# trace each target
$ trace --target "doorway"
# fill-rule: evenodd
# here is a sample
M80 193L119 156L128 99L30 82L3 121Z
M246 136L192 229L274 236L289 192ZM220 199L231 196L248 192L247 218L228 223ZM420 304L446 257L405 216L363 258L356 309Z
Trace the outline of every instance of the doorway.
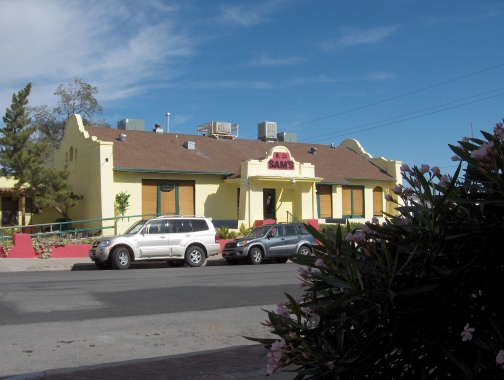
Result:
M263 189L263 218L266 219L276 219L276 198L275 189Z

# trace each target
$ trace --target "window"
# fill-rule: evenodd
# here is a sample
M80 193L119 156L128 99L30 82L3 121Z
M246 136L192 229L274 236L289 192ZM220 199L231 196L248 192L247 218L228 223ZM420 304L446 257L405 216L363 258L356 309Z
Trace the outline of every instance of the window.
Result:
M35 207L33 203L33 199L28 197L26 198L25 199L25 212L29 214L32 214L38 211Z
M151 234L156 234L163 233L164 229L165 222L163 221L153 221L148 224L146 228L146 232L144 233Z
M194 232L203 231L208 231L209 229L209 228L205 220L201 219L193 219L191 220L192 224L192 227Z
M69 154L69 161L73 161L73 152L74 154L73 150L73 147L70 147Z
M296 227L297 226L285 226L285 235L288 236L294 236L298 235L298 233Z
M317 188L318 210L319 218L332 218L332 185L318 185Z
M342 186L342 217L364 217L364 188L359 186Z
M157 214L168 215L194 215L194 181L158 180L144 180L142 183L142 212L147 218Z
M383 214L383 197L382 192L383 192L381 187L378 186L373 189L373 215L376 216L382 216Z

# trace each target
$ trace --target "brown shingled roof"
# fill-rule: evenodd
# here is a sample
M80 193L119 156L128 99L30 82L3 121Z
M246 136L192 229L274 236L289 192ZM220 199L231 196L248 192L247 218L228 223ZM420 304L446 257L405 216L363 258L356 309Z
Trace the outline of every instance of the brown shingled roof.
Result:
M326 145L322 145L291 142L264 142L259 140L239 139L215 139L207 136L127 130L86 126L86 130L90 136L96 136L98 140L113 142L114 158L114 169L146 171L195 172L213 174L220 173L230 175L240 173L240 162L251 159L263 159L272 147L276 145L285 146L297 162L314 164L316 177L323 177L323 183L344 183L351 179L383 180L390 181L395 179L368 160L346 147L340 147L332 148ZM188 141L194 141L196 150L188 150L182 145ZM120 133L127 134L126 140L122 142L117 139ZM309 153L312 146L317 148L317 154Z

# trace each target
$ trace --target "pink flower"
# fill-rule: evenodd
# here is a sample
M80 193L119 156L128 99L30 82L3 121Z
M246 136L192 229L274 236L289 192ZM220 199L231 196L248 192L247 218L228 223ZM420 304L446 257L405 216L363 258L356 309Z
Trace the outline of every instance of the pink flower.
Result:
M298 272L302 278L306 279L310 274L310 273L306 268L299 266L297 270L298 270Z
M372 223L374 224L378 224L379 222L377 218L375 217L372 218Z
M327 268L327 266L323 261L323 260L319 258L319 259L316 260L314 264L316 267L320 267Z
M502 139L504 136L504 134L503 123L497 123L494 129L494 133L497 138Z
M498 364L503 365L502 368L504 369L504 350L500 350L496 357L496 364Z
M492 149L493 149L494 143L495 142L491 141L487 143L484 143L476 150L471 153L471 158L473 158L477 160L482 160L487 159L489 155Z
M391 201L393 200L391 195L390 194L386 194L385 197L384 197L387 202Z
M285 342L282 338L280 341L275 341L271 346L270 352L267 355L268 359L267 368L267 372L270 376L272 374L280 367L279 362L283 355L285 351L286 346Z
M461 159L460 157L455 155L456 156L452 156L451 159L453 161L460 161Z
M290 315L290 311L286 308L286 305L280 302L278 302L277 305L277 309L276 314L281 315L287 317L291 316Z
M469 138L465 136L462 138L463 143L464 142L469 142Z
M500 350L498 354L497 353L496 362L498 364L504 364L504 350Z
M345 238L346 241L353 241L357 243L363 242L365 241L365 237L364 234L358 232L358 233L355 234L349 233L348 232Z
M436 166L432 168L432 173L435 177L436 176L440 173L440 171L439 167Z
M462 341L472 340L472 333L476 330L473 328L469 327L469 323L467 323L463 330L461 334L462 338Z
M406 164L402 164L400 167L400 171L405 172L409 172L411 171L408 165Z
M406 188L404 191L404 193L407 197L411 197L414 193L414 190L410 188Z
M449 182L447 175L442 175L440 180L438 184L438 185L443 187L447 187Z
M392 190L395 194L400 195L402 192L402 185L398 184L400 185L396 185Z
M307 286L304 282L300 282L302 283L299 283L297 287L299 288L297 289L301 289Z
M425 164L422 164L420 170L424 175L426 173L430 171L429 165Z
M328 362L325 364L326 366L329 370L333 370L335 368L334 361L330 361L332 362Z

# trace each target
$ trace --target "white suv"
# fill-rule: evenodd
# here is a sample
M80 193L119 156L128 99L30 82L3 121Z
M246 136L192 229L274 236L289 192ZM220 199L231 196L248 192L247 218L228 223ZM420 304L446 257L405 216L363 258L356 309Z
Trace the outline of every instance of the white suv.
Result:
M99 269L127 269L133 261L156 260L166 260L169 266L178 267L186 264L191 267L200 267L209 256L217 255L221 251L215 228L209 218L199 217L173 216L175 217L160 217L139 221L134 224L122 235L101 238L94 243L88 253L91 259Z

